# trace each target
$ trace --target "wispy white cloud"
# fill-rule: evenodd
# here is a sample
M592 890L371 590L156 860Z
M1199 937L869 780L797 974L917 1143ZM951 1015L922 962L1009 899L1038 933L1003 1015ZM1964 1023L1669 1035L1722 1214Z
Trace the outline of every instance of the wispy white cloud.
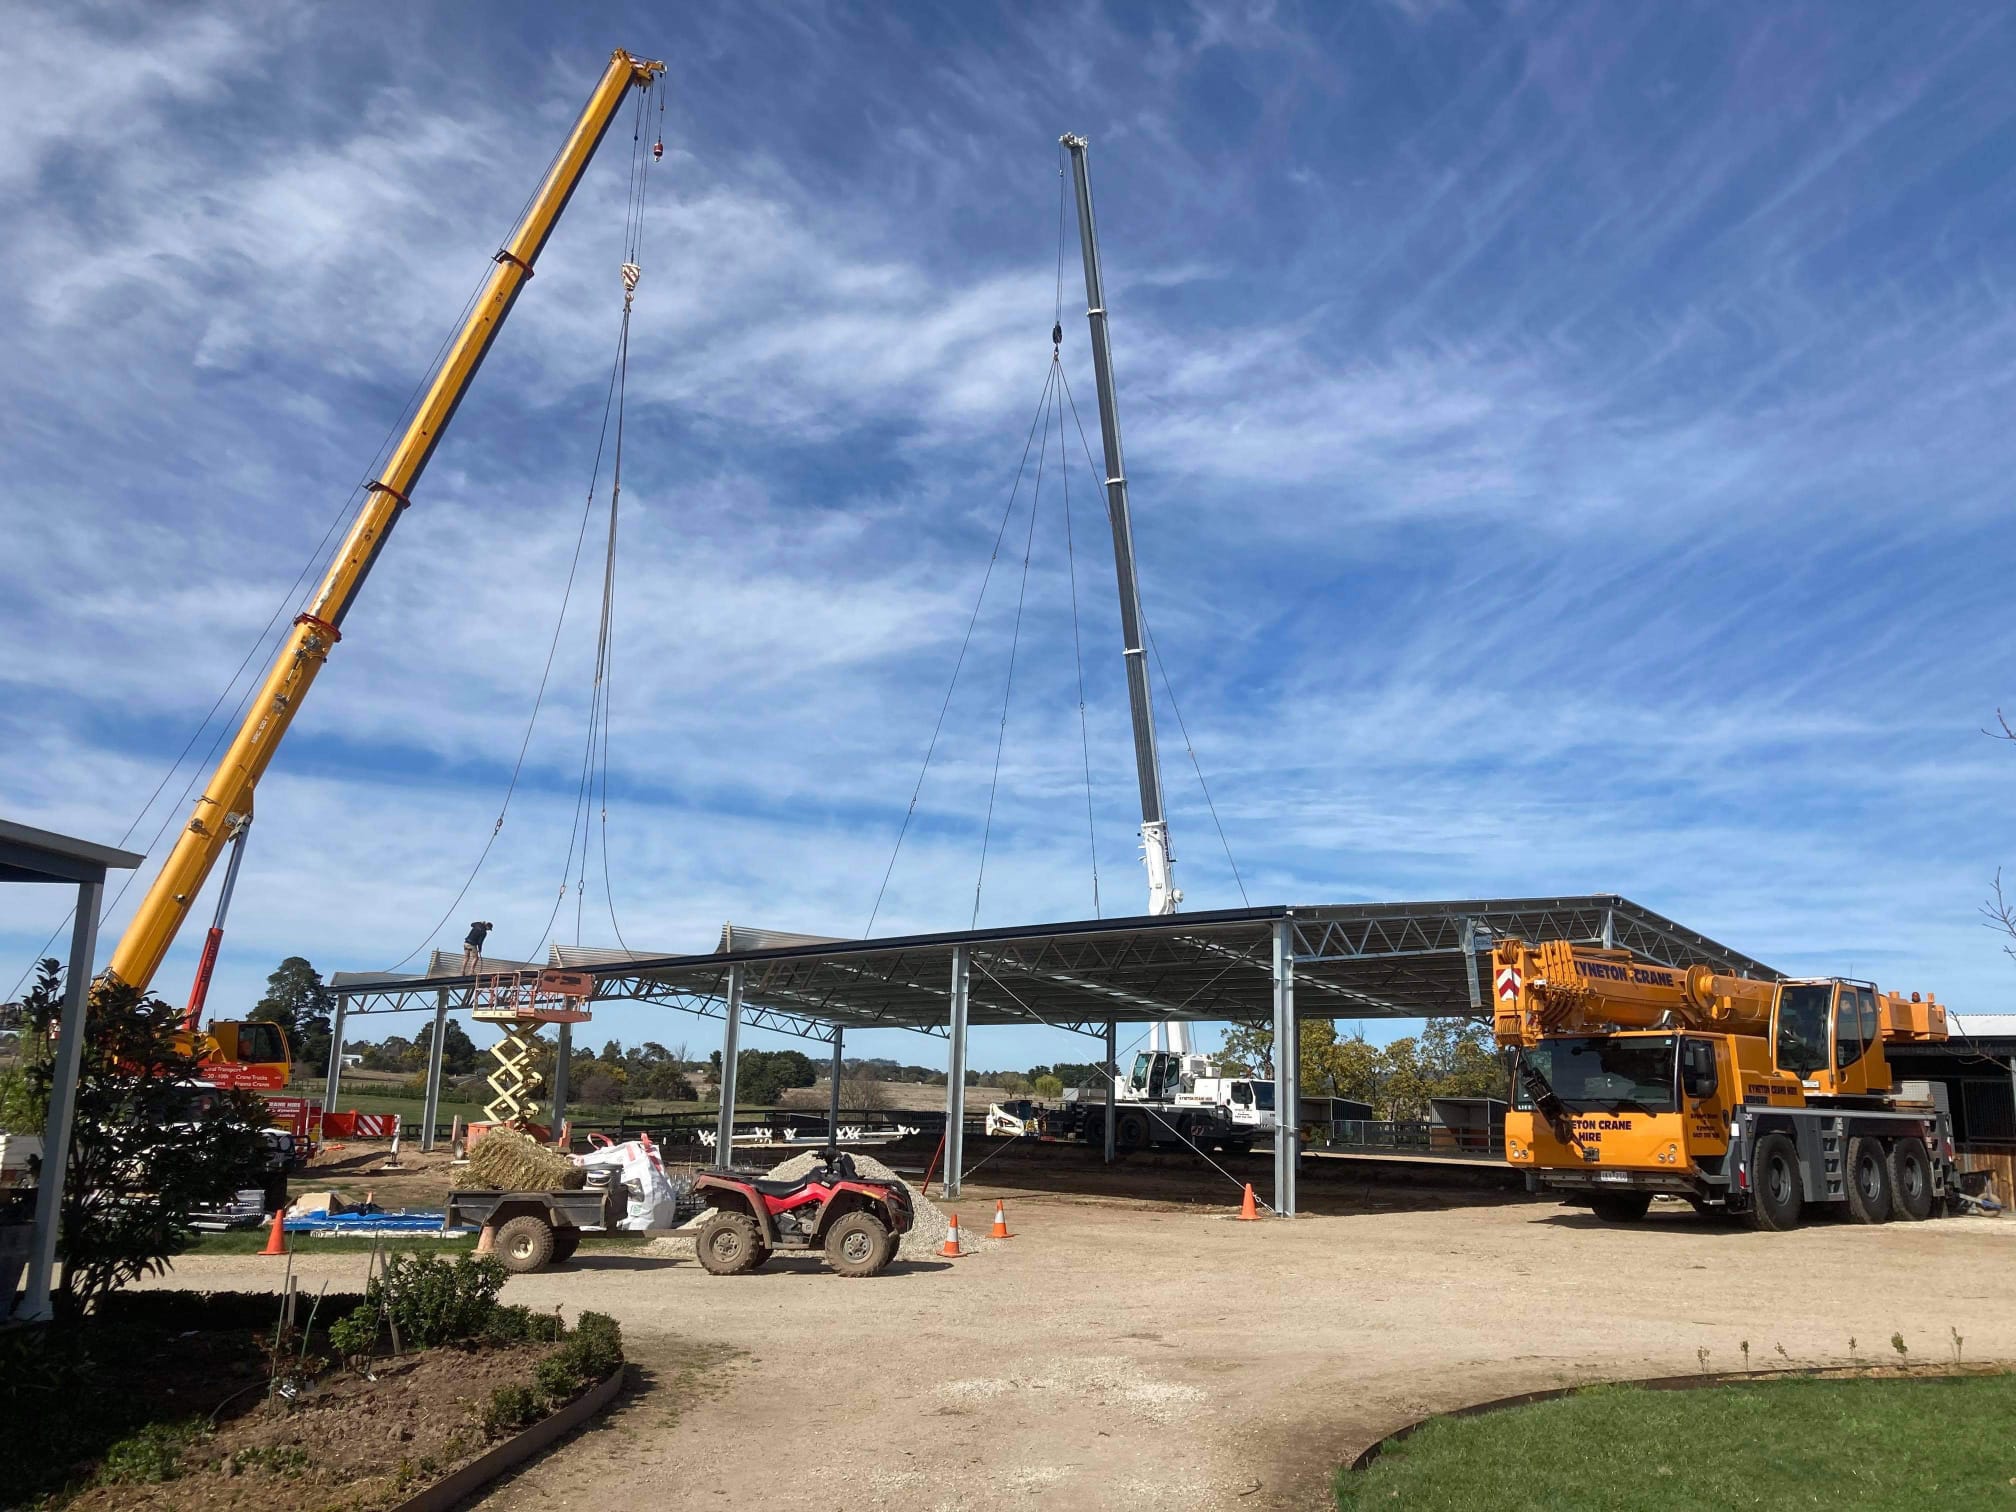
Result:
M1991 67L1993 22L1574 15L1205 6L1146 12L1030 13L940 30L929 16L736 7L681 17L667 158L655 177L633 351L612 757L618 912L655 942L703 944L725 915L845 934L863 923L943 692L1040 381L1058 283L1056 133L1091 132L1150 614L1255 899L1618 889L1782 964L1819 968L1847 952L1953 996L1993 994L2003 966L1971 911L2001 852L1998 750L1978 736L2011 648L1999 627L2013 307L2003 277L2016 182L1992 149L2016 108ZM475 278L600 56L572 17L524 12L471 44L446 12L355 35L331 13L101 7L18 17L0 79L0 214L10 226L0 396L10 415L0 631L9 812L109 839L277 603ZM495 816L572 551L614 335L621 175L599 164L441 451L267 789L228 987L243 997L271 955L304 948L323 965L370 965L444 907ZM1090 902L1071 634L1053 495L1031 576L982 920L1083 913ZM901 928L965 922L1009 645L1007 551L882 921ZM521 798L482 885L489 915L534 935L550 908L573 805L592 618L576 604ZM1077 541L1102 876L1110 909L1135 898L1128 744L1099 508L1083 494ZM1173 729L1163 735L1179 854L1193 903L1237 901ZM1070 225L1060 275L1066 363L1092 420ZM120 83L117 110L67 86L80 56ZM0 943L34 944L36 909L0 898Z

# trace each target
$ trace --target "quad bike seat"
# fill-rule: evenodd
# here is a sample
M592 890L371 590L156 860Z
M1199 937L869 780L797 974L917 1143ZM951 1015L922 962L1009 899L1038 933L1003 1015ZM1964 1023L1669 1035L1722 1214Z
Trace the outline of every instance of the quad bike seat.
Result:
M756 1179L751 1184L759 1194L769 1197L786 1197L794 1195L803 1189L813 1177L781 1180Z

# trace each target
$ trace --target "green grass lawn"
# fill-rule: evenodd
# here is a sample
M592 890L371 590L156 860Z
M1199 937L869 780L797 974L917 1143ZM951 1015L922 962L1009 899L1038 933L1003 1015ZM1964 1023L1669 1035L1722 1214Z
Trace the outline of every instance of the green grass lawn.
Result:
M2016 1375L1950 1379L1834 1380L1790 1379L1688 1391L1598 1387L1561 1399L1467 1418L1436 1420L1379 1456L1365 1472L1339 1471L1335 1495L1341 1512L1394 1508L1410 1512L1680 1512L1684 1509L1764 1508L1895 1509L2016 1507Z

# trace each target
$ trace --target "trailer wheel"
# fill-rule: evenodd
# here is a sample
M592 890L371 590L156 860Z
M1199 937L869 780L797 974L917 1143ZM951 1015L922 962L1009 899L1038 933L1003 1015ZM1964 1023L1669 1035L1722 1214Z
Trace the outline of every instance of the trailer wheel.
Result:
M1922 1221L1933 1216L1935 1203L1930 1158L1923 1140L1915 1136L1905 1136L1895 1141L1888 1155L1890 1186L1891 1216L1900 1221Z
M506 1271L513 1274L536 1273L552 1263L555 1247L555 1232L545 1218L527 1214L509 1220L498 1229L495 1238L496 1254Z
M1599 1219L1608 1223L1629 1223L1643 1220L1647 1214L1652 1200L1649 1193L1597 1193L1592 1200L1592 1209Z
M1846 1184L1848 1210L1853 1221L1862 1224L1877 1224L1890 1221L1892 1206L1892 1191L1887 1156L1880 1139L1873 1136L1854 1136L1848 1142L1846 1156Z
M1782 1133L1769 1133L1758 1139L1750 1164L1751 1204L1747 1215L1753 1227L1765 1231L1784 1231L1798 1227L1803 1209L1803 1192L1796 1150L1790 1137Z
M705 1269L715 1275L732 1275L755 1271L769 1258L769 1251L763 1244L756 1224L747 1214L724 1209L718 1209L702 1226L696 1238L696 1255Z
M558 1264L563 1263L571 1258L577 1250L581 1239L581 1229L570 1225L554 1229L554 1245L551 1263Z
M838 1276L854 1278L873 1276L886 1269L896 1250L896 1239L877 1215L865 1209L855 1209L835 1221L826 1234L823 1248L829 1266Z

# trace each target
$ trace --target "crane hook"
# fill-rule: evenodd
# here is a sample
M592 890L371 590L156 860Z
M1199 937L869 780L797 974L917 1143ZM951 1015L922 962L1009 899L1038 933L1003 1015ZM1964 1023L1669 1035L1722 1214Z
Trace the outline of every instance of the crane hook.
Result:
M662 160L665 150L662 136L653 143L652 154L654 160Z

